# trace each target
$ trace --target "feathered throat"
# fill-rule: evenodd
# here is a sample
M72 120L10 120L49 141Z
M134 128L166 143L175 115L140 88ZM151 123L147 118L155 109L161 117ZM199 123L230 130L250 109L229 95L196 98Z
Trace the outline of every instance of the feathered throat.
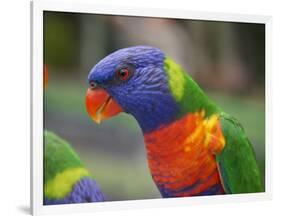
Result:
M222 134L219 122L219 116L215 114L205 119L205 111L200 112L191 113L172 123L148 134L144 136L148 162L152 177L159 189L163 197L176 197L200 195L207 195L220 194L224 193L216 163L214 154L219 152L223 149L225 142L224 138Z

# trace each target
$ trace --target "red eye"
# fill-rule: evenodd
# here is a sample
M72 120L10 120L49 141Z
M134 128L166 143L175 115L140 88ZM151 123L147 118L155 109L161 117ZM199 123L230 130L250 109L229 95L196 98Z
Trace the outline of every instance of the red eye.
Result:
M117 71L117 76L120 80L124 81L125 80L129 77L129 70L127 68L123 68Z

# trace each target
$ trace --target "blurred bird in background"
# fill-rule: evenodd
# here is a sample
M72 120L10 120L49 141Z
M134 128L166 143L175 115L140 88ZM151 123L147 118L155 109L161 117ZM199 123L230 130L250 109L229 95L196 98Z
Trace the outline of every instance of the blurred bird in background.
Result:
M77 154L68 142L64 140L51 131L44 130L44 187L43 192L44 196L43 201L43 205L66 204L77 203L98 202L105 201L105 198L101 190L87 169L85 168ZM48 82L48 70L47 65L44 65L43 76L43 83L45 90Z
M234 118L226 113L210 100L202 90L183 69L159 49L147 46L136 46L118 50L104 58L93 67L88 76L89 88L86 95L86 105L88 113L95 122L99 123L104 119L114 116L123 111L135 117L143 133L148 163L152 177L163 197L176 197L206 195L262 192L264 190L259 169L256 161L255 154L241 124Z

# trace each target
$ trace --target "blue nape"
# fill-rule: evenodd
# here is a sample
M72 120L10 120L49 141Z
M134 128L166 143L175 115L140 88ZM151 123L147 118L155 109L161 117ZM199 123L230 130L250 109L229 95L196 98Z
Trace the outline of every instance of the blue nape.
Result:
M43 204L46 205L66 204L77 203L101 202L105 200L104 196L99 187L93 179L86 177L79 181L73 186L72 190L65 198L61 199L49 199L45 197L44 196Z
M166 73L164 72L163 63L165 56L163 52L156 48L145 46L137 46L121 49L107 56L95 65L90 72L88 78L88 82L96 82L98 86L106 90L115 101L122 107L123 111L132 114L138 122L144 133L146 133L158 128L163 125L173 121L175 119L179 109L169 90ZM116 76L116 70L117 70L123 67L129 68L130 72L130 78L125 81L120 81Z

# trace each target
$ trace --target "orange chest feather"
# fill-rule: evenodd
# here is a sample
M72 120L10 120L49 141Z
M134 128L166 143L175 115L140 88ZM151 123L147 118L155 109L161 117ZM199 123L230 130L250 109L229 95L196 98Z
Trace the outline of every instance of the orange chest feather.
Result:
M215 114L208 117L209 118L204 118L204 111L186 115L180 119L168 125L150 133L144 136L146 148L149 167L153 178L159 188L163 188L168 191L174 192L173 196L186 196L198 194L217 184L221 185L218 171L214 155L223 149L225 142L220 126L218 115ZM183 188L188 188L188 190L183 190Z

